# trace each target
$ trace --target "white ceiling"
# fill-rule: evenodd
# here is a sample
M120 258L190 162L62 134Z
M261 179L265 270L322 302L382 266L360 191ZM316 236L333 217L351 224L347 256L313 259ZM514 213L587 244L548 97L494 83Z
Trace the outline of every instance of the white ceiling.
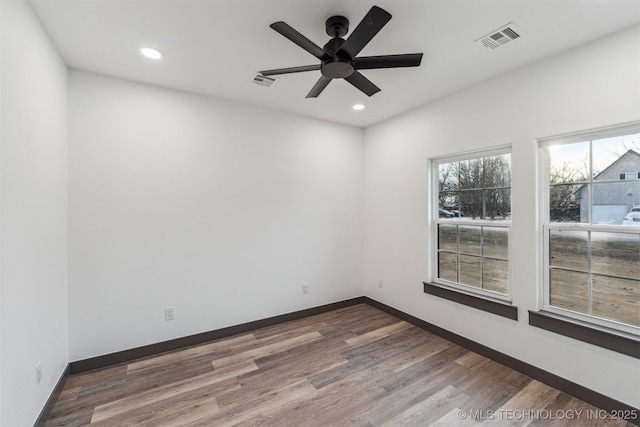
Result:
M204 94L361 127L367 126L509 71L636 24L640 22L640 0L382 0L378 1L262 0L31 0L35 10L69 67ZM304 99L320 75L319 71L282 75L271 88L251 84L253 73L259 70L316 64L317 59L270 28L271 23L282 20L320 46L328 41L323 22L332 15L344 15L349 19L351 31L374 4L388 11L394 17L363 50L360 56L424 52L422 65L417 68L366 70L361 72L383 90L369 98L343 80L334 80L317 99ZM526 35L494 51L473 42L511 21ZM154 62L139 55L140 46L154 46L166 54L163 60ZM354 103L364 103L367 108L359 113L350 109Z

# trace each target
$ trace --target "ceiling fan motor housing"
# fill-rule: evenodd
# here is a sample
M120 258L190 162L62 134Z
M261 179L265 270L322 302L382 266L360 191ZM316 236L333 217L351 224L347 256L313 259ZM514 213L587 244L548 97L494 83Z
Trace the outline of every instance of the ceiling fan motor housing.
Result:
M352 75L354 71L354 67L350 61L338 59L330 59L322 62L320 71L323 76L333 79L342 78L346 78Z
M329 54L321 62L321 74L326 77L333 79L350 77L354 71L353 61L351 59L338 56L337 53L345 40L339 37L334 37L324 47L324 51ZM342 18L340 17L332 17L335 18ZM328 27L327 25L327 31L329 31Z
M325 22L326 30L327 34L331 37L337 38L345 36L348 32L349 21L346 17L342 16L332 16Z

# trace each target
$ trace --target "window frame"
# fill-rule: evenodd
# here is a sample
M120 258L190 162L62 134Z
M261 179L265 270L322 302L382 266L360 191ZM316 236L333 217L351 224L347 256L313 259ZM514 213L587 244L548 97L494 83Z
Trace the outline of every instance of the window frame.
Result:
M492 148L470 151L451 155L436 157L428 159L428 165L430 173L429 198L429 243L431 255L429 261L429 283L424 283L425 287L433 284L443 288L481 298L490 301L497 301L500 305L505 303L512 304L512 261L511 228L512 220L488 220L484 219L466 220L460 217L454 218L439 218L439 206L439 165L447 163L508 154L511 159L512 151L512 144ZM438 278L438 239L439 231L437 227L441 224L448 224L462 226L493 227L506 228L508 243L506 260L509 264L507 279L507 293L505 294ZM509 189L512 190L511 175Z
M542 233L542 243L541 248L542 256L543 280L538 292L539 300L538 308L541 313L545 312L599 328L603 328L635 336L640 336L640 327L612 319L608 319L563 308L552 306L550 302L550 259L550 230L557 230L635 234L640 233L640 227L603 224L592 224L593 216L592 201L593 191L589 191L589 199L585 202L589 203L589 215L588 222L572 223L552 222L550 218L550 169L551 163L549 147L589 141L589 149L591 153L593 141L613 137L626 135L640 132L640 121L638 121L579 132L538 139L538 143L540 163L539 173L540 195L540 210L539 215ZM594 180L594 176L590 176L584 185L597 184L601 181ZM592 299L590 287L588 300ZM589 158L592 163L592 153Z

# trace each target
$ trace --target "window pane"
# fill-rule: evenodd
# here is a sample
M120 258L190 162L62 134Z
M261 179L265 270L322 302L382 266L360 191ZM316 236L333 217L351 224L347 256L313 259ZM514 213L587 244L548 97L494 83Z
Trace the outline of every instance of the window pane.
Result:
M459 236L459 253L471 255L481 255L481 226L459 226L458 230Z
M460 283L476 287L481 288L481 258L473 256L459 255L459 264L459 281Z
M550 230L549 243L549 265L552 267L559 267L588 272L588 233L585 231L561 230Z
M438 250L444 250L453 252L457 252L457 225L439 224L438 227Z
M640 326L640 281L608 277L606 276L592 275L593 298L593 315L634 325Z
M510 199L511 191L510 189L491 189L485 191L485 213L486 219L497 220L506 220L510 219L511 209Z
M466 191L462 191L459 196L460 206L460 214L467 219L482 219L483 205L483 190L468 190Z
M592 144L593 152L593 170L594 180L619 180L623 177L629 180L638 180L638 172L640 172L640 134L627 135L597 140L594 140Z
M634 234L592 232L591 237L592 246L591 251L591 265L592 273L597 274L603 274L640 280L640 235Z
M552 184L557 183L568 183L583 182L588 179L589 163L589 141L583 142L549 147L550 159L550 181Z
M458 162L454 162L450 163L446 163L438 165L439 177L439 192L447 191L446 192L458 190Z
M584 273L554 269L550 269L549 276L550 274L549 285L550 305L560 308L576 311L582 313L588 313L588 274Z
M588 189L588 185L554 185L550 187L549 199L550 217L551 222L588 222L588 199L586 195Z
M508 257L508 228L504 227L483 227L483 256L488 257L507 259Z
M640 181L622 181L606 183L598 183L591 186L593 192L592 199L592 223L597 224L610 224L621 225L625 216L636 206L640 205ZM640 223L636 224L640 226Z
M476 159L465 160L459 162L460 189L476 189L483 188L483 158L478 158Z
M505 154L505 155L485 157L484 160L485 182L485 188L506 187L511 187L511 169L510 154Z
M457 255L455 254L444 252L438 252L438 277L442 279L448 280L453 282L457 282Z
M458 203L458 193L454 192L444 192L439 194L439 218L454 218L459 216Z
M496 260L484 258L483 263L483 283L484 289L504 294L508 294L508 261Z

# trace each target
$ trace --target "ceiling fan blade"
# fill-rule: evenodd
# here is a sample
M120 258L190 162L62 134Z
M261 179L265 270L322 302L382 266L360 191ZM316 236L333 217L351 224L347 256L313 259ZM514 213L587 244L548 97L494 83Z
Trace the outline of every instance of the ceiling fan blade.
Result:
M318 65L313 65L294 67L278 69L259 71L262 76L268 76L284 74L311 71L315 71L320 70L321 66L320 64L316 64Z
M327 56L327 53L321 48L284 22L280 21L270 25L270 27L276 31L313 55L318 59L322 59Z
M357 55L369 42L386 24L392 17L388 12L374 5L371 9L340 48L337 54L345 54L351 59L355 58Z
M355 70L385 68L408 67L415 67L420 65L423 54L421 53L416 53L410 54L387 55L379 56L359 57L354 60L354 66Z
M355 70L352 75L344 79L368 96L371 96L380 91L380 89L374 84L360 73Z
M320 94L332 80L331 78L325 76L321 76L320 78L311 90L307 95L306 98L315 98L319 96Z

